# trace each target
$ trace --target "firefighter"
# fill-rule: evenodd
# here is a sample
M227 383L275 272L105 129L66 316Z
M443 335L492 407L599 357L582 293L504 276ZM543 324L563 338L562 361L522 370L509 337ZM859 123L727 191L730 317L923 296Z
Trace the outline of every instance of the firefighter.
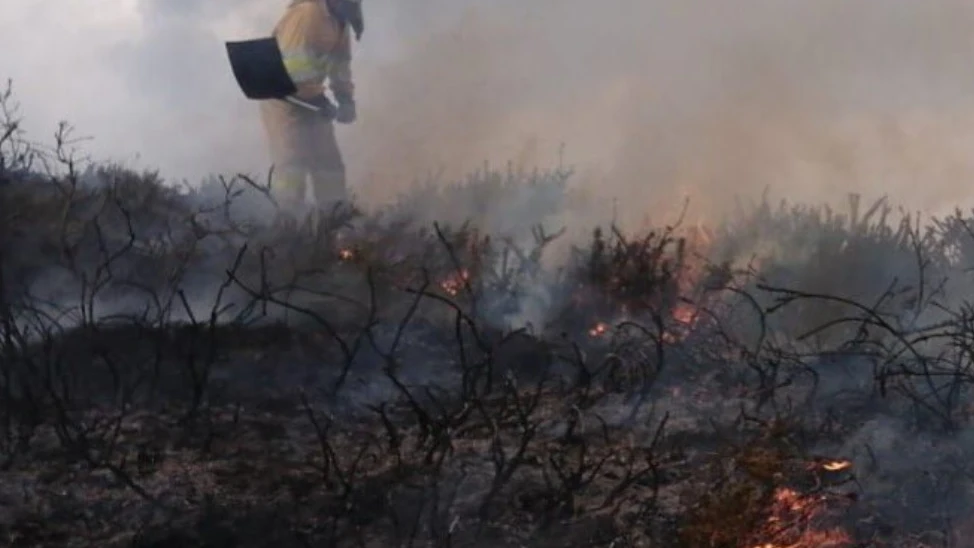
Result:
M334 123L351 124L356 120L355 88L352 77L350 30L360 39L364 29L361 0L292 0L274 30L286 69L297 88L296 97L321 108L320 113L280 100L266 100L259 106L274 166L273 188L279 204L294 215L304 211L305 197L309 178L318 208L347 199L345 166L336 139ZM334 104L325 94L329 88L335 98Z

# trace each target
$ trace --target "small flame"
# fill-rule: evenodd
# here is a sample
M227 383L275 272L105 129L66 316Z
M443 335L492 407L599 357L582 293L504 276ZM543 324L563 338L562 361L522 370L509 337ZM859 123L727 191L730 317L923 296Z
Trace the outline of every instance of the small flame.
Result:
M353 250L348 248L344 248L339 250L339 256L340 260L345 261L350 261L356 256Z
M699 312L697 308L688 303L680 303L675 306L672 312L672 316L675 321L686 326L691 327L696 323L697 317Z
M782 488L776 491L775 496L775 503L781 508L793 512L798 512L807 508L809 504L809 500L800 496L794 489Z
M852 462L845 460L838 460L834 461L830 461L823 464L822 467L824 470L832 472L842 471L852 467Z
M780 487L775 493L770 515L762 529L762 536L773 538L777 541L753 544L751 548L832 548L847 547L852 545L851 539L847 533L837 528L818 529L812 525L816 518L826 510L827 501L826 497L813 495L803 495L792 489Z
M816 459L806 465L808 470L823 470L829 472L838 472L850 469L853 465L851 461L843 459Z
M466 283L470 278L469 272L467 269L463 269L440 282L441 288L448 294L452 296L457 296Z
M607 332L609 326L603 322L599 322L589 330L589 335L592 337L601 337Z

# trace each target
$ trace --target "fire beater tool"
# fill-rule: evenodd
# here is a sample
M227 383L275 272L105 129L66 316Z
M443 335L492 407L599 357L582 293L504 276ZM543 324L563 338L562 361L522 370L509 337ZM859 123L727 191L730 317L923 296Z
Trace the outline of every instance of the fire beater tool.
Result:
M274 37L269 37L240 41L225 42L225 44L233 74L240 88L248 99L257 100L278 99L318 113L322 111L321 107L302 100L294 96L298 89L287 73L277 41Z

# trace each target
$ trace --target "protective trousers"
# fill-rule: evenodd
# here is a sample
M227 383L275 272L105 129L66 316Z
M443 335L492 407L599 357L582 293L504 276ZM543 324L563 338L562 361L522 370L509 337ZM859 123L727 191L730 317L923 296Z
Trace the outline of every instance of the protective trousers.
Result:
M310 178L316 204L320 208L326 208L338 201L347 200L344 162L337 142L334 125L328 118L306 109L280 100L261 101L261 114L274 166L272 190L280 206L295 215L305 212L307 183Z

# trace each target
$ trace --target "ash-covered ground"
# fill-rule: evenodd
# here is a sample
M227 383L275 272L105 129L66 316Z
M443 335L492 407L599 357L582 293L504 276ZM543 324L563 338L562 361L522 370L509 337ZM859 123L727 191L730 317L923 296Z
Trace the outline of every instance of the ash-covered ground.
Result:
M299 222L280 216L264 181L237 176L178 191L153 174L73 163L68 138L50 153L23 143L9 120L0 151L0 543L11 546L147 547L464 546L813 548L821 546L974 547L972 405L974 318L968 299L974 255L973 214L926 220L851 195L845 210L781 203L742 204L737 214L711 226L654 226L642 231L575 223L570 170L524 173L484 170L453 186L417 188L395 205L367 213L344 207Z

